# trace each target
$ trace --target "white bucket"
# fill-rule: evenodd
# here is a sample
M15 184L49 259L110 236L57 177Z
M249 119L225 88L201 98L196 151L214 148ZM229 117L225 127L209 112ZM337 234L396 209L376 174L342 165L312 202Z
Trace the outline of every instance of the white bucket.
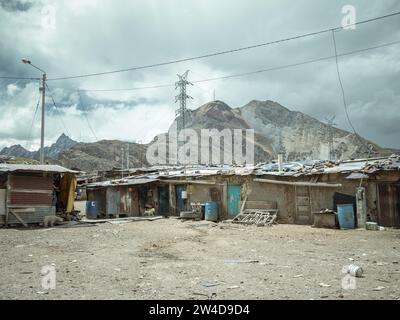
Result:
M353 264L348 266L348 273L353 276L356 277L361 277L363 273L363 272L362 268L357 266Z

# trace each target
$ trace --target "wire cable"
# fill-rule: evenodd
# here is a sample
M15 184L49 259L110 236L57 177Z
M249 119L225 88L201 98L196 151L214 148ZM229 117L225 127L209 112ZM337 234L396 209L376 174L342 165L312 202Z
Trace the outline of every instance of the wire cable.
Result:
M40 78L26 77L18 77L4 76L0 76L0 79L18 80L40 80Z
M336 55L333 55L324 57L291 64L274 67L253 71L248 72L229 75L217 77L197 80L192 81L192 83L199 83L220 80L245 76L261 73L273 71L281 70L314 63L326 60L335 59ZM176 84L161 84L157 85L142 87L127 88L111 89L80 89L77 91L88 92L101 92L124 91L130 91L146 89L152 89L168 87L174 87ZM400 40L375 46L352 51L340 54L337 53L337 57L341 57L351 55L368 51L393 45L400 44Z
M242 51L257 48L289 41L317 35L326 33L328 32L339 30L353 26L364 24L375 21L395 16L400 15L400 11L393 13L362 21L357 22L349 25L326 29L318 31L290 37L268 42L233 49L217 52L186 58L174 60L147 65L116 70L103 72L85 74L72 76L49 78L48 81L65 80L88 77L91 77L105 75L119 73L137 70L152 68L184 62L207 58Z
M337 74L342 96L342 100L347 120L355 135L359 140L364 147L368 150L368 159L370 156L370 147L366 144L364 140L357 132L351 120L348 112L348 108L343 83L341 77L338 58L337 49L337 47L335 35L335 30L332 29L331 32L332 32L332 36L334 48L335 56L335 62Z
M85 118L89 128L93 135L95 139L95 141L98 141L97 135L96 134L90 123L89 119L88 118L85 110L82 110L83 115ZM82 98L81 92L78 91L79 97L80 98L79 101L80 101L84 100Z
M62 116L61 112L56 104L54 99L52 95L49 87L46 82L46 87L48 91L48 93L51 99L55 109L57 110L57 113L59 117L61 123L64 129L69 137L71 136L68 129L67 128L62 118Z
M41 97L39 94L38 100L32 120L30 127L28 138L26 143L25 146L28 150L30 147L30 141L32 136L32 132L34 123L39 107ZM29 148L28 145L28 143L29 144Z

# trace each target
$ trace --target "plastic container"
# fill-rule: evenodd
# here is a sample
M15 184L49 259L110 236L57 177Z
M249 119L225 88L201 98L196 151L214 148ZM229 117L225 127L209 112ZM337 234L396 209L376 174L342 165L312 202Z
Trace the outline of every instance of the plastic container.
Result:
M353 264L348 266L348 273L353 276L356 277L361 277L363 273L363 269L360 267L356 265Z
M89 219L97 219L98 214L98 210L97 203L96 201L87 201L86 204L86 218Z

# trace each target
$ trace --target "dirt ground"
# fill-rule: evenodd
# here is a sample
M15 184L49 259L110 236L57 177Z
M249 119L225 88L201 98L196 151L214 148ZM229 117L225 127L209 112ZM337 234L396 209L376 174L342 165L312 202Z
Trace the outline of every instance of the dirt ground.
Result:
M400 299L400 230L375 231L357 230L344 231L293 225L277 225L270 227L245 226L201 221L184 221L174 218L151 221L142 221L119 224L106 223L81 227L38 229L0 229L0 248L1 252L0 269L0 299L7 299ZM42 287L44 266L54 266L56 289L47 289ZM353 278L342 272L344 266L355 263L364 269L363 278Z

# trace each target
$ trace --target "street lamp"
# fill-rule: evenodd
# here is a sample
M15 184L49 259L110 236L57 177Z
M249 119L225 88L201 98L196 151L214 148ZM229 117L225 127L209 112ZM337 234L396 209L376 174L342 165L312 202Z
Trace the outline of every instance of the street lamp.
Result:
M35 68L43 73L42 78L41 85L40 83L39 91L41 94L41 124L41 138L40 157L40 164L44 164L44 136L45 116L45 92L46 72L40 68L32 64L30 60L28 59L23 58L22 61L24 64L28 64Z

